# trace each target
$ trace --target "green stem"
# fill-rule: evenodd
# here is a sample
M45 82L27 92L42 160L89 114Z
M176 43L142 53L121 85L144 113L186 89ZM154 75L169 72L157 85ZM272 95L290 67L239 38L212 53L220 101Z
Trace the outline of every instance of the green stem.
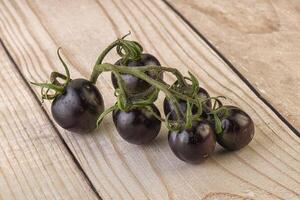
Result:
M60 60L64 67L66 74L66 84L68 84L70 80L70 73L68 68L66 64L62 58L60 54L61 47L60 46L57 50L57 54Z
M142 106L146 106L151 104L157 99L159 91L156 87L147 97L147 99L136 98L136 99L134 98L130 99L133 105ZM136 100L137 99L139 100Z
M146 110L147 109L152 113L154 117L163 122L165 122L165 119L161 118L152 108L151 106L146 106Z
M176 68L172 68L160 66L152 65L148 65L146 66L135 66L136 69L137 67L139 71L144 71L142 72L151 71L156 71L160 72L165 71L172 73L177 79L180 85L187 86L188 86L188 84L185 79L185 78ZM103 50L105 51L102 53L104 53L103 56L101 56L102 54L101 54L96 63L93 70L90 80L93 83L95 83L99 75L99 73L98 75L99 70L95 69L97 65L100 65L102 61L102 59L98 63L99 58L101 57L105 58L106 52L105 54L106 50L107 50L107 53L114 47ZM127 66L122 66L118 65L121 67L129 67Z
M55 85L56 84L44 83L38 83L30 82L31 84L44 88L50 89L55 91L59 93L62 93L64 91L64 87Z
M55 72L55 71L51 73L50 77L50 81L51 83L56 85L64 87L62 86L66 85L67 82L63 84L58 81L57 78L59 78L63 80L67 81L68 78L66 78L68 77L58 72Z
M119 72L113 71L112 73L114 74L117 79L118 89L117 89L119 93L117 97L118 99L118 107L122 110L126 111L128 110L128 106L127 97L125 90L123 86L124 84L123 85L123 80L120 75Z
M115 47L120 44L120 39L117 40L109 45L100 55L97 59L96 63L95 64L90 78L90 82L94 84L95 84L99 75L97 75L98 74L97 71L96 66L101 64L103 61L106 55ZM96 76L95 75L96 73Z
M155 86L164 92L169 94L173 93L177 98L184 100L189 101L194 104L197 104L197 101L194 99L173 89L167 84L162 81L158 81L149 77L149 76L144 73L145 71L156 70L166 70L171 72L180 74L180 73L177 69L173 70L172 68L163 67L151 66L143 66L131 67L119 65L118 66L107 63L105 63L100 65L96 65L93 70L90 80L92 83L96 83L97 79L102 72L107 71L117 71L122 74L130 74L139 78Z
M60 78L64 80L67 80L67 76L64 75L58 72L54 71L50 74L50 82L55 81L56 78Z
M95 66L100 64L104 61L103 60L108 53L116 46L120 44L120 39L117 40L109 45L100 55L97 59L96 64L95 62Z
M97 120L96 125L97 125L97 129L98 128L100 124L106 115L118 108L118 107L116 104L107 109L101 114Z
M161 66L152 65L148 65L146 66L135 66L141 71L160 71L158 72L166 71L171 73L175 76L176 76L177 79L180 85L187 86L188 86L188 85L184 77L176 68L172 68Z

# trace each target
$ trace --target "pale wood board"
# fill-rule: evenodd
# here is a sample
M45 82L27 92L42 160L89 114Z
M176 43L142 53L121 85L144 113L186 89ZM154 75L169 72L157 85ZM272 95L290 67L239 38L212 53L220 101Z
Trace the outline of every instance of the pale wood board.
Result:
M61 199L77 200L84 199L97 199L96 196L71 158L69 153L59 137L53 126L34 97L32 93L15 68L9 59L2 46L0 44L0 145L0 199L7 200L14 199L35 200L50 199L48 200Z
M294 127L300 131L300 108L299 104L300 94L300 37L299 33L300 29L300 1L286 1L282 0L272 1L267 0L259 1L255 0L231 1L213 0L209 1L201 0L169 0L169 2L199 30L213 45L217 47L252 84L258 90L260 94L270 102Z
M300 189L299 138L281 122L203 41L161 1L132 0L124 1L119 0L83 1L1 1L0 6L0 36L11 53L22 73L28 80L41 81L46 79L52 70L63 70L56 56L56 47L62 46L65 57L70 65L73 77L88 76L99 52L112 41L131 30L133 33L132 37L140 41L148 52L155 54L164 65L175 67L184 72L191 71L200 77L204 87L214 95L224 94L229 97L227 103L240 106L251 115L256 125L256 134L252 143L243 150L236 152L223 152L219 146L216 153L204 163L200 165L189 165L177 159L170 150L167 143L167 130L163 128L160 135L152 144L145 146L134 146L123 141L117 133L110 117L106 118L100 128L92 134L84 135L73 134L58 128L68 145L79 161L90 179L103 199L264 199L299 199ZM113 93L110 81L110 74L103 74L97 84L104 96L107 107L113 104ZM50 102L44 104L49 114ZM116 56L110 56L110 62L116 60ZM169 76L165 76L167 81L175 80ZM161 97L157 105L161 106ZM34 88L38 95L39 89Z

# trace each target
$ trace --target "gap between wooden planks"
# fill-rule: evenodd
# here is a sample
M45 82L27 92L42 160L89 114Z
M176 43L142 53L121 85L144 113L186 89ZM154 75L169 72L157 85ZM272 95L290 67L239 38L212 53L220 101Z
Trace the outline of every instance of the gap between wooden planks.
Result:
M292 1L287 4L284 0L274 1L242 1L236 2L212 0L213 1L191 0L173 0L168 2L164 0L172 7L179 11L181 16L186 19L195 30L197 32L201 31L205 37L209 39L233 64L251 83L251 87L256 90L257 94L300 138L300 108L298 104L300 97L300 87L299 58L300 44L299 46L300 16L299 12L300 8L299 1Z
M52 70L63 70L55 54L57 46L62 46L66 57L70 64L73 77L89 76L91 67L100 51L110 42L131 30L134 37L144 45L145 50L157 55L164 65L176 67L183 71L190 70L201 78L204 87L214 95L224 94L229 97L228 102L242 107L252 116L256 124L256 134L253 142L246 148L238 152L230 153L225 152L218 148L217 152L202 165L188 165L178 160L169 149L166 139L167 131L163 129L158 139L150 145L140 147L128 144L119 137L109 117L104 122L101 128L93 134L85 135L79 135L70 133L58 128L67 144L80 163L85 172L103 199L212 199L216 198L241 199L249 198L256 199L298 199L300 194L299 155L299 139L274 115L230 69L200 38L161 1L140 1L136 0L124 1L116 0L106 1L53 1L49 2L29 1L1 1L0 6L0 17L1 37L14 58L21 72L28 80L39 81L44 81ZM110 84L110 74L104 74L97 85L105 96L107 108L113 101L112 88ZM171 76L166 76L167 81L173 80ZM110 61L116 60L116 56L111 56ZM49 102L45 104L49 114ZM38 95L38 89L34 88Z
M97 199L96 196L69 155L69 154L54 128L33 95L29 88L11 62L2 45L0 45L0 118L0 199L6 200L13 199L71 199Z

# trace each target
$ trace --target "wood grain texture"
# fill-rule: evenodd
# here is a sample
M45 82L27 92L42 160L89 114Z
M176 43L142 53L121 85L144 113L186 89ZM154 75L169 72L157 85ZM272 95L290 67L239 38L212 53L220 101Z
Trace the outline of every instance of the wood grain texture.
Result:
M180 12L208 39L221 51L246 78L250 81L263 97L267 99L292 125L300 131L300 108L298 104L300 97L300 58L299 54L300 50L300 1L291 1L287 4L285 0L271 1L267 0L259 1L254 0L248 1L230 1L214 0L210 1L200 0L170 0L169 2Z
M3 47L0 45L0 131L0 199L7 200L15 199L34 200L50 199L48 200L61 199L77 200L84 199L97 199L95 195L76 166L70 158L69 154L39 104L26 84L22 79L4 51Z
M149 1L143 0L131 0L123 1L119 0L45 1L4 1L0 2L0 36L18 64L23 75L29 80L41 81L46 79L52 70L63 70L55 54L57 46L62 46L65 57L71 67L72 77L88 77L92 66L99 52L112 41L131 30L134 37L142 43L146 51L155 54L164 65L175 67L184 72L191 71L201 78L201 83L214 95L225 94L228 98L228 104L234 104L240 106L252 116L256 126L256 134L252 143L246 148L237 152L225 152L219 147L214 155L201 165L189 165L178 160L172 153L168 146L166 138L168 132L163 128L160 135L152 144L145 146L137 146L126 143L118 135L109 116L104 120L102 126L92 134L84 135L73 134L58 128L68 145L72 150L103 199L258 199L299 199L300 191L300 175L299 140L252 92L204 42L160 0ZM110 81L110 74L103 74L97 85L105 97L106 107L113 105L113 93ZM116 60L116 56L109 56L110 62ZM166 80L173 81L172 77L166 75ZM44 104L49 113L49 102ZM157 104L161 107L162 97ZM38 89L34 88L38 94Z

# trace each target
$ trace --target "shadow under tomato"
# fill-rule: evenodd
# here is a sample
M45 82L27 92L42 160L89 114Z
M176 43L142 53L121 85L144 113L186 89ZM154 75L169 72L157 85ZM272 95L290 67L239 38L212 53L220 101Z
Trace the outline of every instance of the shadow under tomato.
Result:
M167 138L168 134L167 136L167 131L165 130L161 130L157 137L149 143L148 144L140 145L138 146L152 147L150 148L165 147L163 146L168 145Z
M220 156L230 154L233 152L231 151L229 151L225 149L221 146L218 144L216 144L216 147L214 153L211 155Z

